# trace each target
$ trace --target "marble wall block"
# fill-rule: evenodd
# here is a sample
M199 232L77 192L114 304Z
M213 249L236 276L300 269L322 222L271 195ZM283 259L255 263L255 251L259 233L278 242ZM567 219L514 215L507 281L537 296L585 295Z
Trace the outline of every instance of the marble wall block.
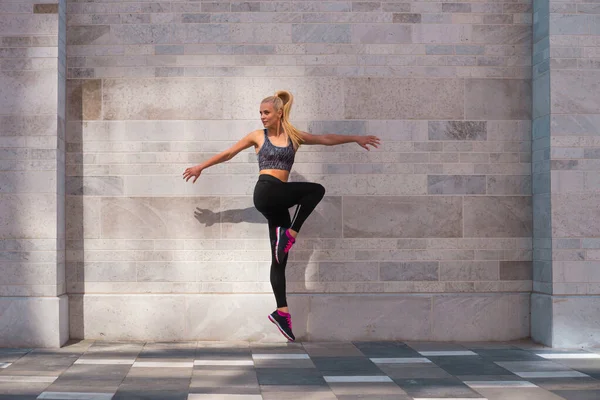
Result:
M499 279L499 268L498 261L478 261L468 262L464 261L456 262L445 261L440 263L440 280L447 281L490 281Z
M509 175L487 175L487 186L486 193L490 195L532 195L532 183L531 176L525 175L517 175L513 176Z
M294 24L291 28L291 41L294 43L350 43L352 39L352 29L350 25L346 24Z
M367 130L367 121L362 121L343 120L339 121L311 121L308 126L308 132L314 134L324 134L329 133L355 135L366 134Z
M56 237L56 195L52 194L44 194L40 193L34 194L6 193L8 194L0 194L2 209L0 216L0 237L5 238L51 238Z
M364 282L370 281L374 282L379 280L379 266L377 262L338 262L323 262L319 264L319 273L318 277L320 282L355 282L353 281Z
M581 348L598 346L600 342L600 336L598 328L597 313L600 301L599 296L572 296L566 297L556 296L552 301L552 346L566 348Z
M231 24L229 27L230 42L235 43L241 43L260 44L265 43L269 44L274 43L296 43L299 37L294 38L294 28L288 24L265 23L241 24ZM317 33L313 33L313 37L326 37L326 33L320 35ZM337 36L334 32L332 36L333 41ZM302 28L309 26L307 25L301 25ZM222 40L220 36L217 40ZM311 41L306 39L306 42Z
M220 211L219 199L214 197L174 198L164 198L159 197L149 198L101 198L100 208L101 230L103 238L125 239L133 237L138 238L171 239L178 238L182 239L217 238L220 234Z
M429 140L487 140L487 121L429 121L428 126L428 135Z
M500 280L532 280L532 261L500 261L500 272L499 274Z
M464 200L464 233L465 237L526 237L531 235L532 231L532 206L530 197L520 196L499 196L471 197L467 196Z
M58 35L58 14L42 14L20 13L3 13L0 17L0 35L6 36L53 35Z
M67 296L49 298L39 297L35 298L19 297L0 297L0 311L3 316L0 327L4 333L0 339L0 346L9 348L26 347L52 347L57 348L64 344L69 338L68 325L68 300ZM29 318L22 318L25 314Z
M443 194L447 195L452 194L486 194L486 179L485 175L428 175L428 194Z
M240 78L227 78L224 82L223 92L228 94L231 100L218 100L218 103L223 103L223 119L247 119L258 120L260 103L263 98L273 95L279 90L289 90L294 96L294 102L291 113L292 121L315 120L344 120L343 80L337 77L313 77L309 79L293 77L285 78L256 77Z
M523 44L527 44L531 43L532 35L531 26L527 25L496 25L490 24L488 25L474 25L472 33L473 43L485 43L486 45L495 44L510 45Z
M181 80L174 78L148 79L105 79L102 84L102 103L104 119L111 120L134 120L157 119L166 120L189 119L217 119L223 117L224 101L213 94L223 92L223 81L219 79L198 79Z
M96 177L94 176L86 177L73 176L66 179L65 186L66 194L74 196L91 195L118 196L124 194L124 179L118 176Z
M57 184L57 175L55 171L33 171L16 171L0 172L0 193L55 193Z
M0 87L2 87L2 94L0 97L0 106L4 115L15 115L22 114L35 115L56 113L57 101L57 91L56 70L49 70L27 71L28 70L0 71Z
M552 100L551 107L553 113L562 114L596 114L600 113L600 97L598 87L598 83L600 80L600 71L590 70L573 71L569 70L556 70L551 73L551 96Z
M68 27L67 45L103 45L116 44L116 42L111 35L111 29L109 25L82 25L80 26L72 25Z
M472 40L474 26L466 24L455 24L457 25L438 23L432 23L430 24L416 24L412 25L412 39L413 43L435 44L446 44L450 43L459 44L467 44L473 41ZM419 4L415 3L413 6L413 11L417 12L416 8ZM431 4L426 5L420 4L422 6L431 6ZM439 6L439 2L438 4L432 6Z
M437 197L374 196L362 197L346 196L343 204L344 222L344 237L358 238L377 237L421 238L432 237L462 237L462 221L463 215L461 198L442 196Z
M530 296L527 292L522 294L510 294L499 296L492 295L470 296L452 295L438 296L433 299L433 321L432 332L433 340L454 340L458 341L475 340L483 335L489 340L510 340L528 336L530 327Z
M595 192L585 193L573 193L552 194L552 233L553 237L561 238L584 237L595 237L600 235L600 229L596 222L600 216L600 208L598 207L599 197L599 193Z
M439 262L380 262L380 279L383 281L437 281L439 278Z
M352 43L373 43L380 44L411 43L412 33L410 25L398 24L354 24L352 27Z
M117 340L182 340L184 337L186 316L183 312L186 299L182 296L132 296L125 298L121 296L91 296L71 295L69 299L71 334L71 338L81 338L85 331L85 338L94 338L111 337ZM104 312L108 307L112 312ZM127 307L121 306L127 303ZM160 325L160 329L154 328Z
M506 79L467 79L465 85L465 116L469 119L492 119L521 120L531 118L531 84L528 80ZM492 92L495 96L489 96Z
M553 134L561 136L567 135L568 136L574 135L585 136L595 136L600 134L600 115L594 114L584 115L564 114L566 115L557 114L553 114L549 123Z
M431 337L430 326L430 313L432 300L430 296L417 297L411 296L395 296L391 298L379 297L348 296L316 296L311 298L309 303L310 311L308 322L310 327L308 339L317 340L347 340L351 338L355 340L368 340L376 336L379 340L393 340L397 338L402 338L406 340L426 340ZM345 318L349 313L353 315L352 319ZM406 321L412 321L408 325ZM372 312L378 310L377 314Z
M584 35L590 33L590 25L589 27L590 20L588 15L576 15L552 13L552 10L549 19L549 35Z
M443 119L462 118L464 112L462 102L456 102L455 98L463 98L463 86L459 80L453 79L406 79L384 78L350 78L345 81L344 95L345 101L345 117L351 119Z

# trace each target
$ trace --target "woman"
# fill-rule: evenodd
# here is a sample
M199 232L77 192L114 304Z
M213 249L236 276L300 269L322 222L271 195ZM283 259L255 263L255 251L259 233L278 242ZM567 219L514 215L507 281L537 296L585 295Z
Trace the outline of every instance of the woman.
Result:
M260 105L260 114L264 129L251 132L230 148L201 164L186 169L182 177L187 181L193 177L192 183L196 182L202 171L210 166L230 160L241 151L253 146L257 154L260 171L253 198L255 207L266 217L268 223L272 254L270 279L278 308L268 317L288 340L294 341L295 337L292 331L292 324L286 299L285 270L288 254L295 241L302 225L323 197L326 189L320 184L303 182L287 182L296 152L301 144L312 145L335 145L353 142L368 150L369 146L378 147L379 138L372 136L351 136L330 134L314 135L300 131L291 124L289 118L293 97L288 91L278 91L275 95L265 98ZM290 218L288 209L295 205L297 206L293 220Z

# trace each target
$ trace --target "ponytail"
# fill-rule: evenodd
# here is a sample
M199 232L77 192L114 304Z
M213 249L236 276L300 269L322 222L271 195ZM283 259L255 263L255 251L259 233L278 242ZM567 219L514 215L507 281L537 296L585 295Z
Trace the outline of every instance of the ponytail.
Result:
M290 114L293 101L293 95L287 91L283 90L281 91L277 91L275 95L263 99L262 103L272 102L276 111L283 108L282 119L282 125L285 131L293 142L295 149L299 148L302 141L300 131L291 124L290 119Z

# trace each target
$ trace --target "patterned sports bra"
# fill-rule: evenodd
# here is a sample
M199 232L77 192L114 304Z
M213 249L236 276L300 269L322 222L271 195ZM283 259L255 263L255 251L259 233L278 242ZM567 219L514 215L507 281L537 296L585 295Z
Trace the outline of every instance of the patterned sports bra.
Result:
M273 145L270 141L267 134L267 129L264 129L264 143L257 154L258 156L259 170L270 169L275 169L291 171L292 166L295 158L295 152L293 144L290 138L288 147L281 147Z

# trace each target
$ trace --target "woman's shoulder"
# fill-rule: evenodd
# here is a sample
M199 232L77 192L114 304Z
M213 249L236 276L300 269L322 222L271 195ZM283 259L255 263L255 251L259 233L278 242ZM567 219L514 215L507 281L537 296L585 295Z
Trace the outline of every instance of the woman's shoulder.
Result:
M262 129L258 129L250 132L246 135L246 137L251 139L256 142L258 141L262 141L262 139L264 135L264 131Z
M254 144L256 148L261 148L263 145L265 141L265 134L263 129L258 129L253 131L251 131L247 136L252 139L251 140Z

